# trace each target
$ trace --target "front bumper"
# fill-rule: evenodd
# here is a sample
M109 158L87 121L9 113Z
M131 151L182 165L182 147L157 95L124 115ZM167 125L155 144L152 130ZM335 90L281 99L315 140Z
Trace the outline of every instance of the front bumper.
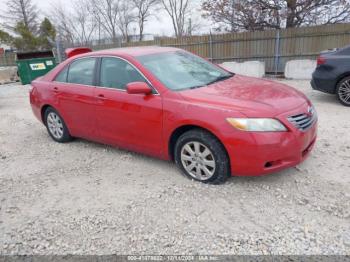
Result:
M280 120L288 127L289 131L287 132L262 132L246 133L249 137L238 144L233 141L227 146L227 150L230 157L231 169L232 176L259 176L279 171L297 165L306 159L312 150L315 144L317 135L317 120L307 131L302 131L298 129L292 124L287 121L288 113L279 117Z

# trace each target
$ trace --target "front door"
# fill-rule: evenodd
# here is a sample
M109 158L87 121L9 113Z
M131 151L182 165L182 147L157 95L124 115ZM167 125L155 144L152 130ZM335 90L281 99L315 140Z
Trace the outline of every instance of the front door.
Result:
M122 59L114 57L102 57L100 64L99 83L95 90L96 104L97 123L100 135L104 142L120 146L124 148L156 156L161 156L162 130L162 99L160 95L155 92L149 95L137 94L128 94L126 91L126 84L133 82L147 82L143 76L128 62Z

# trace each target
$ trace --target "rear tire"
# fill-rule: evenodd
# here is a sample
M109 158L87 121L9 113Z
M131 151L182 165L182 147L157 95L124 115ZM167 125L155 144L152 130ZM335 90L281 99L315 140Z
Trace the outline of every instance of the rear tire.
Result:
M346 106L350 107L350 77L346 77L340 81L337 86L336 90L336 94L340 103Z
M230 171L229 158L224 147L218 140L218 139L208 132L200 129L193 129L181 135L176 142L174 155L175 161L177 165L185 175L192 179L205 183L216 184L224 183L230 175Z
M63 119L60 115L54 108L50 107L48 107L45 112L44 117L45 121L45 125L51 138L57 142L62 143L68 142L72 140L72 138L66 125Z

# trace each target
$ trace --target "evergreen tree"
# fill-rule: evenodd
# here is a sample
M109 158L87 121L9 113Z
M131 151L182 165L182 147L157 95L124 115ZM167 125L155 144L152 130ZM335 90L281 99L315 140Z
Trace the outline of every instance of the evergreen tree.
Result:
M38 38L34 36L32 32L28 29L23 22L18 22L14 30L19 36L14 38L13 43L14 47L19 50L24 51L29 51L38 49L40 42Z
M39 34L40 42L40 47L43 49L51 49L52 47L52 42L55 41L56 34L56 30L55 28L48 18L45 18L42 22L40 26L40 36Z

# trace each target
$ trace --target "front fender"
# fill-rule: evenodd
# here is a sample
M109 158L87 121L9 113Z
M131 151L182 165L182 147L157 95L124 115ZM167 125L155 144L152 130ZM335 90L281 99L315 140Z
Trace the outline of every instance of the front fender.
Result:
M234 112L227 109L223 109L207 106L192 104L185 101L167 101L164 105L163 124L163 150L166 159L170 159L169 151L170 141L173 133L180 128L188 126L198 127L206 130L211 133L226 147L227 141L232 141L232 139L242 140L243 139L247 139L247 134L235 129L227 122L226 118L231 117L245 117L244 115L238 112Z

